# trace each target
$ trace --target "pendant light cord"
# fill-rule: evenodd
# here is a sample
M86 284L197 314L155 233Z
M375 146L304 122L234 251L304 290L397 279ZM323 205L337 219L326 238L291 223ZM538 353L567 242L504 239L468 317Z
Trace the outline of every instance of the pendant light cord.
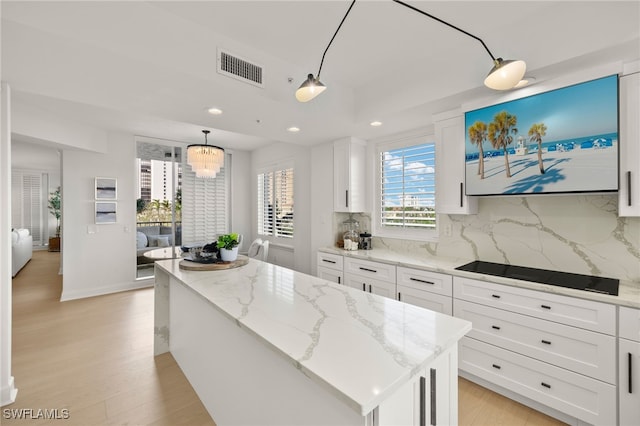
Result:
M432 15L402 1L398 0L393 0L394 2L404 6L437 21L469 36L479 41L486 50L492 59L495 64L496 59L482 39L462 29L443 20Z
M319 81L320 74L323 64L325 56L328 50L340 29L346 18L350 12L356 1L357 0L353 0L351 4L339 25L330 41L325 50L322 56L322 57L318 73L317 74L317 78Z

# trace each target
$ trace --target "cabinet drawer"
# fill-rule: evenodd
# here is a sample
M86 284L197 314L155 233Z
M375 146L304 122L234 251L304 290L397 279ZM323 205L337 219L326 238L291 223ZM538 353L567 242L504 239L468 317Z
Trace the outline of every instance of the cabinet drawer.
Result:
M627 307L619 307L619 337L635 341L640 343L640 310Z
M397 297L400 301L434 311L449 315L453 315L452 297L404 286L398 283L397 288Z
M464 336L460 343L460 369L470 373L550 407L594 425L616 425L616 390L615 386L539 361Z
M615 337L505 311L461 300L454 300L454 316L472 321L473 327L468 336L549 363L610 383L615 384L616 373L615 364L616 357L615 344Z
M322 266L317 266L317 277L328 280L338 284L343 284L343 273L340 269L340 271Z
M320 266L336 270L343 271L343 261L344 257L340 255L333 254L321 252L317 252L317 266L320 267Z
M523 314L611 335L616 335L616 307L612 305L581 299L515 287L459 277L454 277L454 297L457 298Z
M404 267L397 267L397 284L421 290L423 290L447 296L452 296L452 287L453 277L449 275L415 269Z
M377 262L352 258L347 257L344 262L344 273L356 274L361 276L368 277L393 283L395 284L396 280L396 266Z

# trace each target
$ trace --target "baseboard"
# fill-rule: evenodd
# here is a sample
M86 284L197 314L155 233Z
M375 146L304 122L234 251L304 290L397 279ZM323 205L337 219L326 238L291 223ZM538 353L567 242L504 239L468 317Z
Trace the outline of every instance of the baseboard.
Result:
M151 287L155 284L153 279L148 280L138 280L131 282L122 283L106 286L88 289L65 291L64 284L60 302L98 296L133 290Z
M19 389L15 388L14 378L15 377L11 376L7 385L2 387L2 389L0 392L0 406L3 406L14 403Z

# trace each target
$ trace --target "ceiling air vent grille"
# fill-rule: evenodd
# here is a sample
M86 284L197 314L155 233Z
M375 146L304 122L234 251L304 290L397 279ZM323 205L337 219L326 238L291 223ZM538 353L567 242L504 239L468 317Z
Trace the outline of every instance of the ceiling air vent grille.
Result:
M218 49L217 68L219 73L233 78L259 87L263 87L263 69L262 67L239 57L231 54L222 50Z

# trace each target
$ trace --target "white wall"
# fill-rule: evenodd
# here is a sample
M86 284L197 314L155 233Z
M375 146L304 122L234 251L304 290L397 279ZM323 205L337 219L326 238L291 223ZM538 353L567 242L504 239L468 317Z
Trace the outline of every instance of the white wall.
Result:
M11 132L10 87L3 81L0 85L0 407L14 402L17 392L12 374L11 363L12 321L12 295L11 266L11 152Z
M316 275L317 269L316 253L318 248L330 246L334 245L333 217L333 143L328 143L315 146L311 148L311 167L310 190L312 196L310 200L310 221L311 225L310 240L310 262L311 266L310 273Z
M311 269L310 262L310 230L313 225L310 221L311 212L310 208L312 196L311 189L311 163L310 148L286 143L278 143L252 152L251 192L252 196L252 238L257 237L257 221L256 210L257 189L256 178L258 169L280 162L291 160L294 165L294 236L293 241L281 238L272 240L272 244L269 250L269 261L276 264L292 268L301 272L310 273ZM282 245L283 249L279 249L278 245Z
M251 243L253 234L252 227L252 209L253 207L251 195L252 182L251 163L251 153L247 151L234 151L232 153L231 179L230 183L231 205L230 232L235 232L243 235L243 242L240 251L246 251Z
M75 150L63 150L62 179L64 183L62 192L63 266L64 270L62 300L66 300L97 295L139 287L141 284L135 282L136 253L135 248L135 181L135 147L134 136L129 134L108 133L107 153L99 153ZM96 176L117 178L117 224L95 225L95 180Z

